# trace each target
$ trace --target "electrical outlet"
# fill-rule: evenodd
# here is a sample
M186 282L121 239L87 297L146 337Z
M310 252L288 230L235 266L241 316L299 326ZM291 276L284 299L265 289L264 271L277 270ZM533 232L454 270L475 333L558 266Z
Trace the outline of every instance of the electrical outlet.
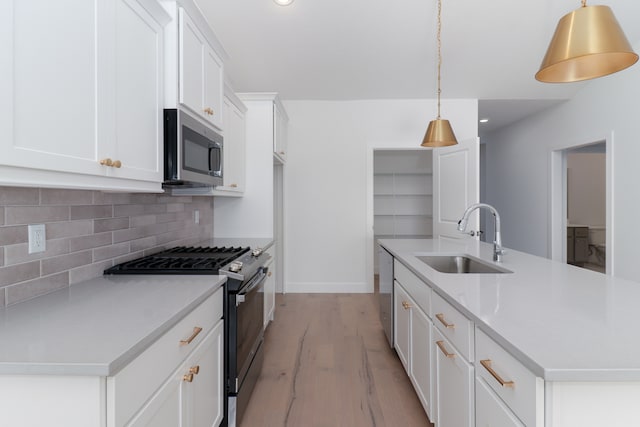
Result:
M195 224L199 224L200 222L200 217L199 210L197 209L195 210L194 211L194 220Z
M46 251L46 233L44 224L39 224L35 225L28 225L28 253L30 254L42 252Z

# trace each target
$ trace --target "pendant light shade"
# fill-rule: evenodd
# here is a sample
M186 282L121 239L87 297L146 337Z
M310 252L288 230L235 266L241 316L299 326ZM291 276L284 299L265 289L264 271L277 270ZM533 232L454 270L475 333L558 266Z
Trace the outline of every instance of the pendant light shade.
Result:
M562 17L557 27L541 66L535 77L538 81L552 83L575 82L599 77L611 74L629 67L638 61L638 55L634 52L611 10L608 6L586 6L586 0L583 0L580 8Z
M438 0L437 33L437 47L438 53L437 76L437 118L429 123L428 127L421 146L426 147L441 147L454 145L458 143L451 126L448 120L441 119L440 113L441 79L441 66L442 62L441 45L441 29L442 25L441 14L441 0Z
M426 147L440 147L456 145L457 141L454 133L449 121L442 119L431 120L429 124L422 143L421 146Z

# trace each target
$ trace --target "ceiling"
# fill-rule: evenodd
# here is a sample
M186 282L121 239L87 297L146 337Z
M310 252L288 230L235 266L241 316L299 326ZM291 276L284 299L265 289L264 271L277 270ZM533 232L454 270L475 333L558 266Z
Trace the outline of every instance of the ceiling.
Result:
M437 75L436 24L437 0L296 0L288 7L277 6L272 0L195 0L211 24L229 56L226 66L235 90L241 92L265 91L276 92L285 100L339 100L374 99L435 98ZM559 18L580 6L580 0L442 0L442 98L479 98L479 117L490 117L490 122L480 127L480 133L508 124L569 98L586 83L546 84L537 82L534 78ZM631 43L640 40L640 2L636 0L607 0Z

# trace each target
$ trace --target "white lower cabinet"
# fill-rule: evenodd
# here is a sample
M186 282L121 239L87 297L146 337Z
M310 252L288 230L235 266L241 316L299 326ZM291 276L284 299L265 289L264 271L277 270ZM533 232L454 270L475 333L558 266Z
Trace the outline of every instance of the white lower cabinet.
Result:
M432 378L430 340L431 330L431 321L399 283L394 281L394 324L395 348L428 416L432 416L431 388Z
M264 287L264 315L263 320L265 330L270 321L274 320L275 310L275 281L276 273L275 250L275 246L272 246L266 250L271 257L265 266L268 268L266 281Z
M482 378L477 377L475 382L476 384L475 390L476 422L476 427L525 427L504 403L491 389Z
M440 332L437 328L433 328L434 360L435 385L434 390L436 397L435 424L439 427L473 427L474 421L473 365L466 361L460 353Z

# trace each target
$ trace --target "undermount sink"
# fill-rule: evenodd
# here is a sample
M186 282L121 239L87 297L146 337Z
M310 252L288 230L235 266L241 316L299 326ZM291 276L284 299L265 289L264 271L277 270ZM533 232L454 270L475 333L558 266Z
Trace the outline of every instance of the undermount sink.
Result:
M494 274L513 273L508 270L465 255L431 255L427 256L417 256L418 259L437 271L444 273L463 274Z

